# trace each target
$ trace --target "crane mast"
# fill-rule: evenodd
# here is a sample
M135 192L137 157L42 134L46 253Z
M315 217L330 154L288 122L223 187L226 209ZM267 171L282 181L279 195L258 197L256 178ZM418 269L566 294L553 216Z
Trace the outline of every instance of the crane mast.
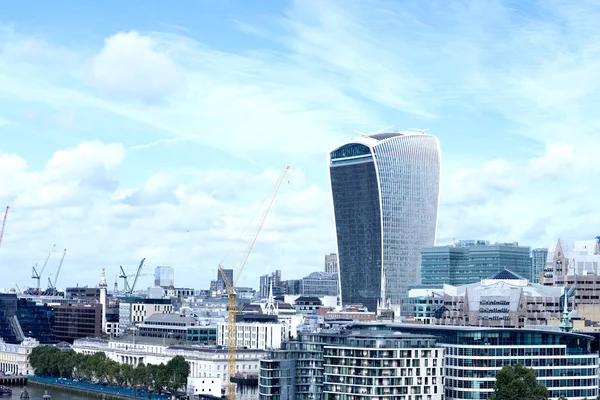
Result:
M32 278L37 280L37 290L40 291L41 287L40 283L41 277L45 269L50 257L54 251L56 246L57 245L53 245L39 273L38 272L36 268L37 265L33 267L32 268Z
M291 167L286 166L277 181L273 192L269 198L266 207L252 236L250 242L232 283L227 278L221 264L217 265L222 276L228 292L228 367L227 396L228 400L235 400L235 384L230 380L236 374L237 342L237 327L236 323L237 307L237 294L235 290L235 285L241 276L242 271L246 264L260 232L271 209L277 194L286 174Z
M48 288L51 289L55 289L56 287L57 280L60 273L63 262L66 255L66 250L65 248L62 257L58 266L56 274L54 277L54 281L52 282L49 276L48 280Z
M7 219L8 212L10 208L9 206L6 206L6 208L4 216L2 225L0 229L0 247L1 247L3 236Z

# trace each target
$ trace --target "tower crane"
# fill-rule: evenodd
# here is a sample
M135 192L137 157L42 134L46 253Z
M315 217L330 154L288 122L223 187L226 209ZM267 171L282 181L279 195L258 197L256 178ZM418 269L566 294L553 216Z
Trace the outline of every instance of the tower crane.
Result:
M58 277L60 273L63 262L66 255L67 250L65 248L62 257L58 266L56 274L54 277L54 281L52 282L49 276L48 280L48 289L56 289L56 285Z
M7 219L8 212L10 208L7 204L4 216L2 225L0 229L0 247L1 247L3 236Z
M41 277L49 260L50 256L51 256L55 249L56 245L53 245L39 273L38 274L37 267L37 263L36 265L32 267L32 279L36 279L37 281L37 290L40 291L41 287L40 283Z
M124 279L124 294L126 295L130 295L133 293L134 289L139 277L144 275L140 274L145 261L145 258L143 258L140 263L136 272L133 283L130 285L128 280L129 276L124 271L122 266L120 266L120 273L119 277Z
M235 400L235 384L231 380L236 372L237 344L237 328L236 324L237 306L237 294L235 290L235 285L239 279L243 269L246 264L260 232L271 209L277 194L286 174L291 167L286 166L277 181L273 192L267 202L266 207L252 236L250 242L238 269L233 281L230 282L221 264L217 265L223 278L228 294L228 369L227 396L228 400Z

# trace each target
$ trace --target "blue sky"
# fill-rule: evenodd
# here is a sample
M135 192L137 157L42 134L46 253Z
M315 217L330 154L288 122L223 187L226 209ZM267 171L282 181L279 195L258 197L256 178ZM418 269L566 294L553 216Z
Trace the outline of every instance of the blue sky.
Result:
M256 1L192 0L168 4L159 1L49 2L20 2L3 7L0 23L0 202L12 206L0 255L10 285L30 286L27 268L42 261L52 244L68 249L61 283L94 284L103 266L114 276L120 264L132 268L145 256L150 267L164 263L174 265L177 276L197 287L207 286L219 261L228 253L227 264L234 267L243 254L247 235L235 240L267 196L284 164L294 166L240 283L255 286L259 275L279 267L289 279L322 268L323 255L336 250L325 159L327 150L359 134L392 126L396 129L425 128L441 140L443 163L439 242L444 244L456 237L520 242L532 246L545 246L557 237L584 239L598 234L595 208L599 122L595 109L598 98L600 51L597 22L600 12L595 2L441 1ZM58 262L59 251L48 265L49 274Z

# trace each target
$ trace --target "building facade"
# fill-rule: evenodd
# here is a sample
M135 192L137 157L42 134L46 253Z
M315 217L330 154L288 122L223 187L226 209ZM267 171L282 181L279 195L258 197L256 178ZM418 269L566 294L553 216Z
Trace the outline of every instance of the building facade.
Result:
M281 347L281 343L289 337L289 330L287 325L281 322L237 322L236 333L237 331L237 348L243 348L257 350L278 349ZM217 325L217 345L227 347L229 342L228 337L228 322L219 322Z
M16 294L4 294L0 293L0 337L7 343L20 343L27 337L33 338L44 344L53 344L57 341L52 331L55 317L51 307L45 304L37 304L33 301L23 298L18 298Z
M543 274L547 259L548 253L548 248L537 248L532 250L531 255L531 264L532 270L531 277L531 281L535 283L540 283L540 274Z
M95 304L64 304L53 306L52 308L55 315L55 320L53 328L53 332L57 340L72 343L75 339L88 337L93 338L102 336L102 305L97 303Z
M29 364L29 355L33 349L39 345L39 342L31 338L27 338L19 344L6 344L0 337L0 371L6 374L9 373L13 375L33 375L34 371Z
M430 135L419 133L386 132L362 136L333 150L329 155L329 167L336 228L342 304L362 304L375 312L379 303L399 304L409 286L420 283L419 264L420 259L419 248L435 245L439 196L440 166L440 151L438 138Z
M540 329L525 329L426 326L411 324L397 326L393 328L408 333L433 335L445 350L445 383L444 388L446 400L457 400L462 399L485 400L490 399L494 389L496 373L505 366L519 363L535 371L538 383L547 387L550 399L557 399L562 395L571 400L595 399L598 395L598 354L591 351L592 337L577 333Z
M563 289L559 287L550 287L532 283L508 270L504 270L496 275L472 284L457 286L445 285L443 289L433 289L424 294L422 289L410 290L408 298L403 303L402 310L405 316L410 316L428 323L442 325L456 325L502 327L520 327L538 325L547 325L550 320L560 318L562 312L561 301Z
M154 299L134 297L119 297L119 323L118 327L121 335L127 329L138 323L144 322L147 318L155 314L167 314L173 312L173 305L171 299Z
M518 275L530 280L532 274L530 252L530 247L521 246L517 243L499 243L491 244L487 241L479 240L464 240L448 246L425 247L420 250L421 258L421 284L429 286L446 284L453 285L463 285L476 282L498 273L505 269L509 269Z
M338 272L338 258L336 253L330 253L332 254L325 255L324 270L325 273L330 274L337 274Z
M155 269L155 286L159 286L165 288L169 287L174 286L174 268L169 266L157 266Z

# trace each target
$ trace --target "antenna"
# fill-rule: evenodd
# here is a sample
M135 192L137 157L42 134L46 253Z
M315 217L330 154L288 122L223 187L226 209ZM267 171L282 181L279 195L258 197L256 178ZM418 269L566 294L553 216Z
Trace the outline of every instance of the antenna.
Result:
M429 129L430 128L424 128L426 129L420 128L409 128L409 130L421 133L421 134L425 134Z

